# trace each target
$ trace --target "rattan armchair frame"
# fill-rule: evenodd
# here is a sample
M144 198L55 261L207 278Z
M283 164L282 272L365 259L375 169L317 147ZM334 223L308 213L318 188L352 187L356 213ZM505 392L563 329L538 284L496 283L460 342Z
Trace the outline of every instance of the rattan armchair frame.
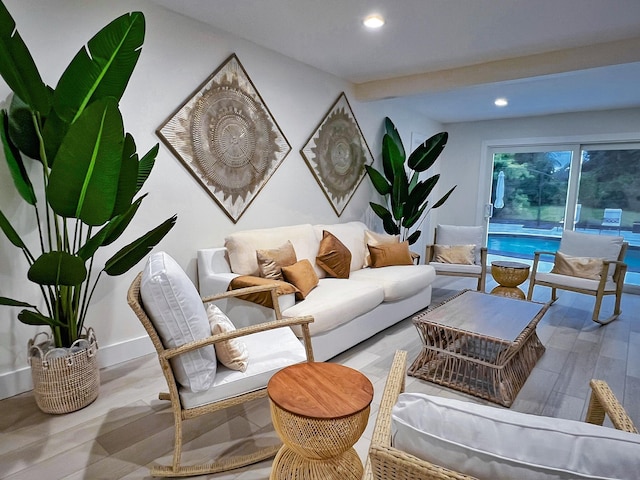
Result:
M441 480L471 480L475 478L437 465L418 458L395 448L391 444L391 411L398 399L398 395L404 391L407 352L398 350L395 354L384 390L377 416L364 474L363 480L428 480L432 479ZM633 433L638 433L634 424L607 384L601 380L591 380L590 384L592 391L585 421L597 425L602 425L606 414L611 420L615 428Z
M537 285L551 287L551 297L550 304L554 303L557 299L557 289L566 290L589 295L595 296L595 302L592 316L592 320L601 325L605 325L615 320L622 313L621 308L621 300L623 291L624 281L627 269L627 264L623 262L628 246L628 242L623 242L617 260L615 261L604 260L598 286L596 290L591 290L564 285L553 282L540 280L536 276L539 262L542 255L547 255L554 256L556 252L544 251L538 251L534 252L534 259L527 297L527 300L531 300L533 295L534 287ZM613 314L607 318L601 319L600 314L603 298L608 295L615 295L615 302ZM615 287L613 288L607 288L607 280L609 276L609 268L612 264L616 266L612 277Z
M301 325L307 361L313 362L313 353L308 324L313 322L313 317L309 316L282 319L279 310L275 310L275 320L238 329L234 331L215 335L174 348L165 348L153 324L145 311L140 294L141 274L138 274L130 286L127 296L128 303L146 330L156 350L169 392L161 392L158 398L162 400L170 400L174 419L174 448L172 466L156 466L151 469L151 475L158 477L182 477L218 473L242 467L273 457L279 449L281 444L265 447L252 453L220 459L211 463L185 466L181 464L181 457L183 440L182 435L182 426L184 421L267 396L266 384L263 388L238 395L230 398L191 408L183 408L179 395L179 387L171 367L170 359L190 351L227 340L272 329ZM251 287L230 291L203 298L203 304L223 299L252 293L270 291L274 305L277 305L276 285Z

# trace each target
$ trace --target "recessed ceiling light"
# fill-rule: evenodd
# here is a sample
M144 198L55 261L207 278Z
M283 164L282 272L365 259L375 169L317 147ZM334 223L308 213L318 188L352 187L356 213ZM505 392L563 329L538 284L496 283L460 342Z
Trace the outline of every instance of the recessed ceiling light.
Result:
M368 28L375 29L379 28L383 26L385 22L384 18L380 15L376 14L373 14L368 16L363 20L363 24Z
M508 100L505 98L497 98L494 102L495 105L499 107L504 107L508 105Z

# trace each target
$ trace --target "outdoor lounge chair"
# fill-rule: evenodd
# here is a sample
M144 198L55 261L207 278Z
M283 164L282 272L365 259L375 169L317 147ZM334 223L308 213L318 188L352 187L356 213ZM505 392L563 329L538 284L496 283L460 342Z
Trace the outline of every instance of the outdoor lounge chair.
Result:
M619 234L620 233L622 214L622 209L604 208L603 218L600 230L605 229L617 229Z
M162 251L150 256L150 261L157 261L156 255L164 253L164 269L155 268L151 275L138 274L129 288L127 298L128 302L147 332L156 350L169 392L159 394L160 400L171 400L174 421L174 447L172 464L168 466L157 466L151 469L151 475L161 477L179 477L208 474L226 471L261 461L274 456L282 444L278 441L247 452L243 447L236 456L231 453L209 463L185 466L181 464L184 421L267 396L266 385L272 375L285 366L303 361L314 361L308 326L314 320L310 316L281 319L276 308L276 320L209 336L185 343L178 341L174 347L165 346L168 340L159 327L169 324L177 338L181 332L194 332L193 318L205 313L203 304L226 298L268 291L275 306L277 302L276 285L243 288L211 296L201 300L195 287L176 263ZM244 372L232 370L216 363L216 355L220 359L219 351L211 349L212 344L223 350L229 348L223 343L233 339L241 339L249 353L248 366ZM213 384L207 389L186 388L184 377L188 362L192 370L186 381L195 384L197 376L213 378ZM213 372L204 368L203 351L208 348L213 356ZM289 327L301 324L304 346ZM158 307L165 309L162 315L158 315ZM250 439L246 438L245 443L251 445ZM142 303L144 298L154 300Z
M556 289L561 289L596 296L592 320L603 325L607 324L616 319L621 312L620 306L624 281L627 269L624 259L628 245L622 237L606 236L599 236L564 230L558 252L538 251L534 252L534 260L530 280L527 300L531 300L535 285L551 287L551 303L557 299ZM615 295L615 303L613 315L602 320L598 317L604 295ZM538 271L539 262L541 255L554 255L554 266L549 273Z
M392 413L400 395L404 390L406 374L406 351L397 351L392 364L381 399L370 446L363 479L368 480L412 480L439 479L446 480L459 479L473 480L475 477L462 473L457 469L470 466L467 461L478 461L478 457L484 458L482 445L471 445L466 458L458 457L455 470L440 465L435 461L429 461L392 446ZM590 384L592 391L586 416L585 422L602 426L606 414L616 429L635 434L639 433L632 421L607 384L601 380L591 380ZM637 458L624 458L625 465L620 465L621 469L627 471L637 465ZM528 450L525 445L527 441L526 436L516 443L516 449L526 455ZM505 411L514 418L538 417L538 416L515 412ZM486 411L503 411L494 407L469 404L470 407L477 407ZM556 419L561 423L578 428L583 424L560 419ZM458 425L460 431L471 429L473 424ZM450 444L449 449L461 452L460 444ZM553 478L572 478L565 470L563 474ZM446 430L455 430L456 425L448 422ZM603 434L607 436L609 427L597 427L603 429ZM503 475L499 478L522 478ZM430 433L435 437L439 434L435 431ZM584 455L591 455L595 452L585 452ZM637 468L630 474L636 476ZM619 433L614 431L610 435L615 436ZM605 439L600 439L604 448ZM431 454L431 449L427 450L425 454ZM635 437L627 434L627 439ZM421 417L428 422L429 418ZM579 478L594 478L582 476Z

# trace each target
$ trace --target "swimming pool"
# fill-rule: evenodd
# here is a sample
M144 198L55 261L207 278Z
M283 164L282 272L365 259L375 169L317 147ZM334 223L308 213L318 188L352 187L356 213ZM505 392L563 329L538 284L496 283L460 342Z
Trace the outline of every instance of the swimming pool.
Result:
M534 259L534 251L549 251L554 252L558 249L560 242L560 238L555 238L530 235L520 235L500 234L490 233L488 236L488 253L492 254L510 256L527 259ZM640 247L630 246L627 251L625 259L625 263L627 263L629 272L640 272Z

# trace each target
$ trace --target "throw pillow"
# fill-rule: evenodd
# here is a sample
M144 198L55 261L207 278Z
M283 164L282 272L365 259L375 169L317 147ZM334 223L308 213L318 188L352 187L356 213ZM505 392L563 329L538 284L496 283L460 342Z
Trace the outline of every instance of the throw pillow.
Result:
M579 257L575 257L563 254L562 252L558 251L555 255L554 265L550 273L553 273L583 278L595 280L600 280L603 263L603 258Z
M436 245L434 247L434 262L453 264L472 265L474 264L475 254L475 245Z
M248 350L244 342L238 339L231 339L222 342L216 343L215 347L217 359L226 367L238 371L245 372L248 365ZM235 327L228 317L214 304L210 304L207 309L207 314L211 330L212 335L236 331Z
M323 238L320 243L318 255L316 258L316 262L328 275L332 277L345 279L349 278L351 258L351 253L348 249L339 239L329 232L325 230L323 233Z
M246 275L233 278L229 285L228 290L234 290L247 287L271 285L276 284L277 286L276 292L277 296L298 292L295 286L287 282L252 276ZM238 298L270 308L273 308L271 293L270 291L264 291L238 296Z
M193 283L175 260L165 252L160 251L150 255L143 271L140 290L145 309L160 337L165 348L172 348L209 337L210 331L206 311L200 296ZM215 349L210 345L179 355L170 361L177 381L184 387L193 392L207 391L214 383L217 363Z
M384 233L379 233L367 230L365 232L365 241L366 253L363 268L370 266L371 260L370 254L368 250L368 245L379 246L377 245L392 243L399 243L399 235L391 235Z
M387 266L400 265L413 265L413 260L409 251L408 241L398 243L382 244L377 246L367 245L371 256L371 267L375 268Z
M257 258L260 275L262 277L277 280L282 280L281 266L289 266L297 262L297 258L292 242L288 241L286 243L275 249L261 249L256 251Z
M308 259L303 259L290 266L282 267L282 274L286 281L294 285L299 290L296 293L296 298L302 300L318 285L319 281L318 277Z

